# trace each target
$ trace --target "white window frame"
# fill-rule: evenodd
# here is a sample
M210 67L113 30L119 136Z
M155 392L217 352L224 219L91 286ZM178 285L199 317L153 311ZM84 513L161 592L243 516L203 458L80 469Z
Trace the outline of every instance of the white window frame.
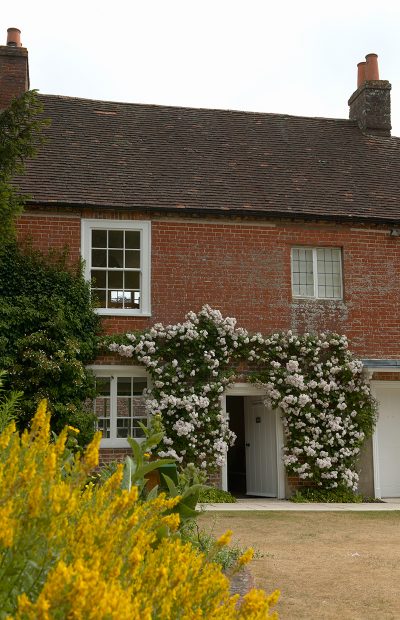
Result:
M343 300L343 271L342 248L337 246L293 246L290 253L291 271L291 283L292 297L296 299L315 299L331 301L339 301ZM340 285L340 297L320 297L318 294L318 273L317 254L317 250L339 250L340 261L339 263L340 269L339 273ZM313 267L314 293L313 295L296 294L294 291L293 264L293 250L312 250Z
M146 378L148 382L148 387L150 387L150 379L145 369L140 366L94 365L93 365L88 367L96 377L110 377L113 379L116 377L125 377ZM115 435L108 438L102 438L100 448L130 448L129 444L126 438L116 438L117 407L117 399L116 382L111 382L110 391L110 435ZM135 438L138 442L142 442L145 438Z
M116 316L151 316L151 294L150 290L151 282L151 223L146 221L130 220L88 219L82 219L81 224L81 255L85 262L84 272L86 280L91 281L91 232L95 229L118 230L125 229L133 231L140 231L141 235L141 246L140 250L141 254L141 307L137 309L133 308L126 309L122 308L96 308L95 312L101 315Z

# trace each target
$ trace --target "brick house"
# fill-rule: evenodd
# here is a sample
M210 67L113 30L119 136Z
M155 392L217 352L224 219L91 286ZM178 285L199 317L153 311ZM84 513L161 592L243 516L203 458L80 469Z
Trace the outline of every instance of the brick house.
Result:
M400 271L400 139L390 136L390 83L379 79L376 54L358 65L358 87L349 100L350 119L307 118L284 115L95 101L54 95L39 95L52 126L46 129L47 141L36 159L28 164L20 189L32 196L18 226L21 238L28 237L41 249L68 247L72 257L84 256L88 278L95 278L105 330L111 333L141 330L157 322L174 323L206 303L237 319L240 326L263 333L291 329L297 332L334 330L350 337L352 350L362 358L380 405L380 418L373 439L366 445L361 463L361 491L379 497L400 496L400 290L396 276ZM239 439L222 473L222 486L258 495L285 497L289 489L279 454L284 441L279 415L266 410L255 387L240 382L226 393L226 408ZM126 453L128 432L134 435L144 410L140 394L148 381L144 369L127 365L110 355L93 365L101 390L96 406L104 436L102 446L107 456ZM9 28L7 46L0 46L0 109L29 87L28 51L20 45L19 31ZM265 418L265 434L255 432L255 419ZM251 453L255 445L262 446L260 462Z

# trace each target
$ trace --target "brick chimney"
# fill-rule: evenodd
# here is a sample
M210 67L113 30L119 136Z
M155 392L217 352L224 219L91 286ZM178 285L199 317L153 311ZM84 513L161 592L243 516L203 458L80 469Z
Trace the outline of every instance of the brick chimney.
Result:
M361 130L366 134L385 137L391 135L390 91L392 86L388 81L379 79L378 58L376 54L367 54L365 62L358 63L357 90L353 93L348 102L350 108L348 117L352 120L357 120Z
M22 46L20 39L20 30L16 28L8 28L7 33L7 44L0 47L0 110L7 108L13 99L21 95L29 89L28 50Z

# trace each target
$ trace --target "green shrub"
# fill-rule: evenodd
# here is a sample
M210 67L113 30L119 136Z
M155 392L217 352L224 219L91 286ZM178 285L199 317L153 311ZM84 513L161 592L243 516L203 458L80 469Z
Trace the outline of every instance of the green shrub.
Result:
M208 531L201 529L195 521L185 523L181 530L181 537L186 542L190 542L191 545L205 555L208 561L214 562L220 565L222 569L225 573L229 573L233 568L237 569L239 557L242 557L246 550L237 543L218 546L216 537L213 532L214 524ZM255 551L252 557L257 558L263 557L259 551Z
M15 243L9 243L0 257L0 365L7 373L5 388L24 392L24 397L18 419L19 428L27 428L31 419L31 413L42 398L48 399L52 412L52 429L58 434L67 423L80 429L79 442L86 444L94 434L94 416L85 412L84 404L86 400L93 397L95 392L94 379L85 366L92 361L96 354L99 319L92 306L89 284L84 281L81 264L70 267L66 255L44 255L30 249L21 250Z
M199 498L199 502L204 503L236 503L236 498L232 494L227 491L222 490L217 488L210 487L200 492Z
M290 499L290 501L297 503L359 503L363 501L363 496L354 492L347 488L328 490L311 488L307 488L302 491L297 491Z
M179 516L172 512L178 501L161 496L149 501L139 502L137 487L121 490L122 467L103 485L84 484L88 475L98 462L99 432L80 459L71 459L65 448L68 430L64 429L55 442L50 442L50 422L45 402L41 402L30 431L19 436L13 423L0 436L0 469L2 473L0 492L0 619L21 620L57 620L70 618L89 620L168 619L189 618L256 620L278 617L269 612L279 597L278 590L269 596L261 590L252 590L239 601L229 593L229 580L215 563L207 562L203 555L181 540L176 531L179 524ZM250 548L237 560L238 568L250 560L252 553ZM216 543L218 547L227 543L229 536L225 535Z
M14 420L17 414L19 402L22 396L22 392L12 392L7 395L4 395L4 390L3 386L5 375L5 371L0 371L0 434L8 425L13 420Z

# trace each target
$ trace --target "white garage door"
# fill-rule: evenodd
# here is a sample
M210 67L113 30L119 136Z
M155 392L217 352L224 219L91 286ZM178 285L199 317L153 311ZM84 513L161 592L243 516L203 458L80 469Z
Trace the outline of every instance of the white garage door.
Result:
M379 402L379 416L377 426L377 437L378 459L380 490L381 497L400 497L400 387L399 382L384 382L374 385L374 393Z

